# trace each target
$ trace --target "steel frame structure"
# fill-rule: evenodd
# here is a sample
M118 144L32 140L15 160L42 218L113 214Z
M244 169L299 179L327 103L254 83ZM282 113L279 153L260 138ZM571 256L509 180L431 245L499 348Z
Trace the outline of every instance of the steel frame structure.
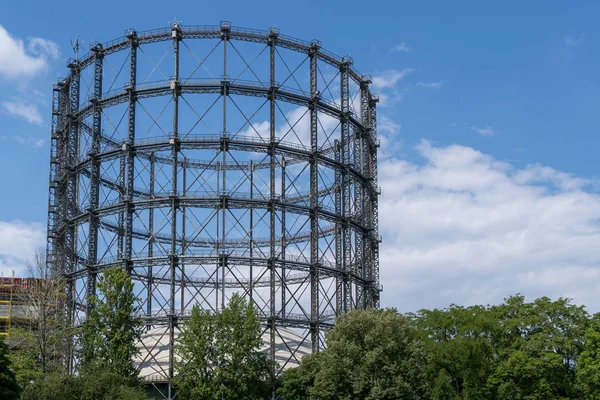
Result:
M54 86L50 166L47 263L63 272L67 282L66 299L72 324L79 325L89 308L88 297L96 294L96 280L106 267L119 266L127 270L135 281L140 314L148 328L162 326L168 338L169 361L167 368L157 368L156 375L168 383L173 377L173 351L179 323L185 319L194 303L214 312L222 308L233 291L242 293L255 303L263 320L271 359L276 359L279 328L292 328L317 352L323 345L323 331L331 326L335 317L352 308L379 307L379 260L376 104L379 98L369 90L370 78L355 71L351 57L339 57L323 49L319 41L308 42L281 35L276 27L265 31L233 27L227 21L215 26L185 26L176 22L167 28L141 32L128 30L125 36L104 44L92 43L89 54L68 62L69 74ZM159 81L141 81L140 56L151 61L152 74L170 57L169 76ZM261 79L253 63L239 51L240 42L250 43L268 58ZM194 71L206 69L206 58L220 52L221 76L195 80ZM254 114L243 112L242 96L268 106L267 118L261 126ZM216 45L202 61L189 46L200 38ZM193 73L183 76L181 54L187 48L198 62ZM166 42L170 47L157 63L144 48ZM220 103L218 132L209 128L208 112ZM207 127L199 135L181 128L185 119ZM165 98L168 106L154 110L143 102L156 98ZM293 70L283 51L299 55L303 61ZM108 58L120 53L125 57L118 74ZM118 124L107 113L118 106L123 111ZM287 140L302 129L307 130L308 140ZM123 85L106 77L108 69L123 77ZM141 362L152 362L154 348L146 348ZM296 362L295 351L283 342L289 362ZM192 96L200 99L204 113L190 104ZM195 160L193 154L214 155L209 161ZM235 134L230 128L236 119L244 122ZM230 69L236 64L244 68L236 78ZM283 103L296 107L297 113L282 110ZM169 129L164 127L165 110L170 110ZM242 80L238 76L251 73L253 80ZM325 67L334 72L333 77L323 73ZM274 375L287 366L279 364ZM169 384L167 398L173 398ZM237 63L229 61L237 53ZM77 359L71 356L73 369Z

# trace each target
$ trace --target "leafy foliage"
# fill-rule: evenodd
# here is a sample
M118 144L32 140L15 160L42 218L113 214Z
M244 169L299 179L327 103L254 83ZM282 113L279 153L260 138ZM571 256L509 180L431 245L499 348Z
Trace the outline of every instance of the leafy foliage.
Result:
M320 353L304 358L298 371L288 371L282 377L279 392L287 400L304 398L307 393L309 398L330 399L425 399L427 391L426 374L427 358L422 344L411 327L409 319L392 309L380 310L352 311L338 318L335 327L326 336L327 347ZM300 381L294 385L293 379Z
M99 297L91 299L94 308L81 328L80 341L83 366L77 376L68 374L66 368L66 357L72 348L74 328L69 327L65 313L66 308L62 307L64 282L61 276L47 267L42 252L37 252L33 263L28 266L30 278L36 278L30 288L19 295L18 300L29 307L31 314L24 324L11 328L11 342L15 349L11 356L18 383L10 381L16 377L9 368L4 375L3 364L4 348L0 348L0 399L18 398L18 390L22 387L21 400L79 400L106 399L139 400L148 398L136 377L133 358L137 352L135 342L139 337L140 321L130 318L134 311L133 283L125 271L115 268L107 270L98 283ZM12 385L15 395L11 395L7 388Z
M78 377L76 390L79 392L78 400L110 400L114 399L125 400L141 400L148 399L141 384L137 382L133 383L129 377L113 370L100 367L94 367Z
M590 327L585 336L585 349L582 351L577 364L576 372L579 383L580 383L586 399L593 400L600 400L600 314L596 314L591 322Z
M260 351L262 343L262 331L260 321L253 305L246 302L243 297L234 293L229 303L220 313L211 314L194 306L190 319L183 325L176 351L180 360L176 365L176 386L179 399L262 399L269 393L270 366L264 353Z
M544 297L528 303L520 296L512 296L501 305L464 307L453 305L446 309L423 310L405 317L392 310L352 312L339 318L335 326L327 335L327 348L319 354L305 357L297 369L286 371L280 378L278 393L286 400L306 399L412 399L455 400L529 400L600 399L600 315L590 319L584 307L572 305L568 299L551 300Z
M506 399L517 400L582 398L575 374L575 366L584 347L584 337L589 317L583 307L571 305L568 299L560 299L554 302L547 298L541 298L527 304L522 296L514 296L507 299L504 304L490 307L477 306L464 308L454 305L445 310L421 310L414 319L432 357L430 377L435 380L434 395L449 398L438 394L448 391L448 382L452 388L452 398L467 399ZM440 377L442 372L448 375L449 381Z
M485 398L486 392L486 380L491 372L494 355L493 343L490 339L497 335L497 323L493 315L489 314L485 307L475 306L466 308L452 305L448 310L422 310L413 318L423 341L431 358L429 379L437 385L433 388L435 393L447 393L448 380L452 389L452 399L457 395L463 395L467 398ZM446 394L440 398L449 397Z
M584 348L585 335L590 317L583 307L573 306L568 299L559 299L553 302L549 298L543 297L527 304L522 296L515 296L506 300L505 304L489 309L492 314L497 316L501 332L496 345L498 358L494 371L488 380L491 392L499 395L503 392L510 393L510 399L556 399L581 398L575 375L575 366Z
M10 332L11 348L18 349L11 356L18 382L22 386L49 373L63 373L66 365L66 357L70 352L75 329L69 326L66 309L63 305L65 280L59 273L48 266L43 252L40 250L35 253L33 260L27 264L26 269L30 284L27 290L15 292L15 300L26 307L28 311L28 318L13 321Z
M277 393L283 400L332 399L535 400L600 399L600 314L590 317L583 307L574 305L567 299L552 300L543 297L529 303L521 296L514 296L495 306L451 306L446 309L423 310L404 316L393 309L352 311L338 318L334 327L326 335L326 348L319 353L304 357L298 368L288 369L277 380ZM137 352L135 342L139 339L141 322L132 317L135 311L132 281L124 270L108 269L98 283L99 295L91 300L93 307L81 329L79 338L81 365L78 376L66 375L60 349L64 350L70 334L59 317L40 327L49 332L41 342L35 330L15 330L21 343L31 344L7 358L7 347L0 342L0 398L17 398L22 384L22 399L65 400L110 399L136 400L146 398L135 371L133 359ZM263 399L271 394L271 367L263 350L261 323L254 306L235 293L225 309L215 315L194 306L190 319L183 324L176 349L176 386L178 399Z
M147 398L146 394L141 385L132 385L130 379L104 368L92 367L84 373L77 376L63 374L51 373L44 375L41 379L37 379L34 383L26 386L21 399L24 400L116 400L143 400Z
M78 378L72 375L64 374L60 374L55 372L51 372L40 376L29 384L25 385L21 396L21 400L79 400Z
M97 286L100 293L99 297L91 297L92 308L82 327L79 341L83 372L86 368L105 367L122 376L135 379L137 375L133 360L139 351L136 346L136 341L140 338L141 330L141 320L132 317L135 311L134 304L136 300L133 291L133 283L126 271L117 267L106 269L99 279Z
M314 381L314 374L310 374L310 372L315 372L315 368L312 368L308 365L313 362L319 357L317 353L312 358L304 358L302 364L296 368L290 368L284 371L279 378L278 383L277 394L282 398L286 400L299 400L309 398L309 394L308 392Z
M0 399L10 400L19 398L20 387L19 386L8 355L8 347L2 338L0 338Z

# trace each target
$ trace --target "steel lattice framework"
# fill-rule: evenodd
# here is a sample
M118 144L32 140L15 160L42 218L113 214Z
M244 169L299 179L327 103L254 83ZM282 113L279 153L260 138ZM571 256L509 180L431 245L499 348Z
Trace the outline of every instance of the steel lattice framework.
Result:
M169 383L173 376L173 349L179 325L195 303L212 312L221 309L233 292L241 292L255 303L264 322L270 357L279 362L275 375L290 362L297 362L296 348L308 344L314 352L323 347L323 331L332 325L334 318L350 308L379 307L379 260L376 109L378 98L369 91L370 78L355 71L351 57L339 57L323 49L319 41L306 42L283 35L275 28L266 31L232 27L227 21L215 26L187 26L175 22L168 28L139 32L128 30L125 36L104 44L92 43L88 54L68 62L69 75L54 86L49 195L47 263L63 272L67 279L66 296L73 324L80 324L89 306L88 297L96 294L96 280L106 267L122 266L134 279L140 314L149 330L160 326L168 344L168 362L158 363L154 373ZM280 333L282 328L294 330L303 340L291 346ZM157 350L144 345L141 363L152 363ZM276 357L282 347L287 358Z

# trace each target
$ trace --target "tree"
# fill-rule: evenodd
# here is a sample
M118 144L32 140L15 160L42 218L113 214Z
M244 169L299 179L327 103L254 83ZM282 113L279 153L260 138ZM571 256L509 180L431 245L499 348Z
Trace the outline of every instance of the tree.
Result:
M50 373L43 376L25 388L20 400L142 400L148 399L141 385L132 385L131 380L109 369L93 366L84 373L77 376L64 374Z
M262 399L269 393L269 376L271 368L264 353L260 349L262 345L262 331L259 317L252 303L248 303L238 294L234 294L227 305L220 313L214 314L199 309L197 305L193 307L190 319L183 324L176 352L179 360L176 364L176 386L179 399Z
M438 377L436 378L432 392L432 400L453 400L455 397L455 391L451 383L451 379L446 370L442 368L439 372Z
M390 310L352 311L338 318L334 327L326 336L327 347L322 352L303 358L299 367L285 372L280 378L278 392L285 400L296 400L309 398L328 399L363 399L425 398L435 400L550 400L582 399L600 400L600 313L591 320L584 307L571 304L569 299L560 298L554 302L544 296L529 303L517 294L498 306L477 306L465 307L453 305L446 309L422 310L406 318Z
M18 380L23 385L48 373L64 373L67 359L70 349L74 332L69 326L64 303L64 292L65 282L60 272L49 267L42 249L35 252L33 260L26 265L28 287L17 291L14 297L15 304L28 312L25 319L16 319L11 329L11 346L17 350L12 355Z
M497 336L499 328L498 320L486 307L480 306L463 307L452 305L448 309L421 310L412 317L420 335L425 344L431 361L428 370L428 379L434 383L433 393L441 399L451 398L480 399L486 398L486 389L487 379L494 367L495 351L493 344L493 337Z
M428 385L426 378L426 369L428 361L422 342L417 336L408 318L400 314L394 309L379 310L351 311L337 318L334 328L326 334L326 348L320 353L303 358L299 372L309 386L308 390L309 398L330 399L427 399Z
M49 372L39 377L24 387L20 400L79 400L78 378L76 376L67 374L61 374L54 372Z
M287 369L280 375L277 384L277 393L283 400L302 400L310 398L310 391L314 384L316 375L319 371L320 359L323 353L317 353L303 357L298 367Z
M290 368L284 371L279 377L277 386L277 393L283 400L300 400L307 399L309 395L308 392L314 381L314 377L305 372L306 368L302 369L305 364L301 364L301 366L294 368Z
M120 375L135 380L138 375L133 360L139 351L136 344L141 334L141 320L134 317L136 299L133 291L134 285L126 271L118 267L114 267L105 270L103 275L99 278L97 286L100 295L90 297L91 309L82 326L79 340L82 372L93 367L107 368Z
M490 312L494 313L500 322L502 334L496 339L497 358L494 372L488 378L489 389L492 394L496 393L499 399L554 399L581 398L575 372L575 367L584 349L585 335L589 322L589 316L583 307L570 304L570 299L559 298L555 302L544 296L530 303L526 303L523 296L514 296L505 300L504 304L490 308Z
M96 365L79 376L76 382L75 390L78 394L77 400L144 400L148 398L140 381L132 383L132 378L119 372L111 368L107 369L101 366Z
M0 338L0 399L4 399L9 400L18 399L20 390L15 374L12 368L11 362L8 356L8 347L2 338Z
M590 327L586 333L585 338L585 349L580 355L576 369L577 378L583 390L586 399L591 400L600 400L600 314L596 314L593 318Z
M429 379L435 383L432 394L433 398L519 400L580 398L581 394L575 376L574 369L583 350L584 337L589 317L584 308L570 304L570 299L560 299L553 301L544 297L527 304L522 296L512 296L499 306L479 306L463 307L452 305L446 310L422 310L413 317L432 360ZM448 395L449 386L453 389Z

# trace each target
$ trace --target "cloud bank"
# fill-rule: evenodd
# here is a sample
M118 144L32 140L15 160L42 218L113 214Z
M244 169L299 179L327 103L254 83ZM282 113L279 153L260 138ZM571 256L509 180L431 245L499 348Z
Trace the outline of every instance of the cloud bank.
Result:
M469 147L457 145L437 147L423 140L416 148L424 163L413 163L394 158L384 159L379 168L383 194L380 200L380 225L384 241L381 248L381 281L385 284L381 304L396 307L402 311L413 311L421 308L444 307L452 303L465 304L495 303L512 294L521 293L529 297L550 296L554 298L561 296L574 298L576 303L589 305L590 310L600 311L597 293L600 288L600 254L596 251L600 239L600 197L590 190L590 181L538 164L519 169Z
M43 121L42 117L38 109L36 104L30 103L20 99L19 99L2 102L2 109L8 114L25 120L30 123L38 125L42 125Z
M27 261L32 258L36 250L44 246L46 233L44 226L39 223L28 223L18 220L8 222L0 220L0 275L9 277L14 269L16 276L23 276L24 272L24 267Z
M21 78L31 78L48 69L48 60L55 60L60 57L60 53L58 45L51 41L40 38L31 38L27 40L27 46L22 39L14 37L0 24L0 78L10 79Z

